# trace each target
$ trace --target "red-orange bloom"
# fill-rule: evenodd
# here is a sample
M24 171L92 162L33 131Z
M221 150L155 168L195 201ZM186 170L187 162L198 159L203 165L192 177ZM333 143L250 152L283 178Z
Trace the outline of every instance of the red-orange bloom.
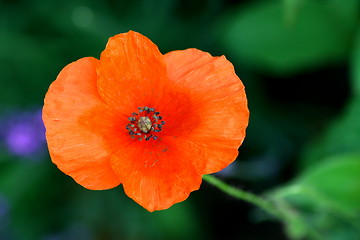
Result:
M219 171L235 160L238 153L237 149L243 141L248 121L249 113L243 84L235 74L233 66L224 56L216 57L196 49L175 51L162 55L155 44L141 34L131 31L110 38L99 60L91 57L83 58L66 66L51 85L46 95L43 111L43 118L46 128L46 135L51 158L60 170L69 175L78 183L88 189L99 190L112 188L122 183L126 194L149 211L165 209L178 202L185 200L191 192L199 188L203 175Z

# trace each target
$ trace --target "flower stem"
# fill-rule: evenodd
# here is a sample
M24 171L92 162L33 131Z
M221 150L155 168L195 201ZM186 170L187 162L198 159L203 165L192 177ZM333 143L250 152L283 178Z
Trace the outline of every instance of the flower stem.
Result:
M234 187L229 185L217 178L211 175L203 175L203 179L221 190L226 193L238 199L246 201L255 205L271 215L277 218L281 218L281 214L277 211L274 205L273 205L267 200L261 197L251 193Z

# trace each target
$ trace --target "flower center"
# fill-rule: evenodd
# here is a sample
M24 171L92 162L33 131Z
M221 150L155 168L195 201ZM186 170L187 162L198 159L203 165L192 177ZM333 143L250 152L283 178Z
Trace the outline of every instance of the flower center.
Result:
M155 108L151 108L144 106L146 107L139 107L137 112L133 112L131 117L128 118L129 122L126 126L128 132L132 139L136 138L140 141L144 140L148 141L151 139L155 140L159 138L155 133L161 132L165 123L160 115L160 112L156 112Z
M146 133L151 130L152 124L152 123L149 117L140 117L137 124L139 128L142 132Z

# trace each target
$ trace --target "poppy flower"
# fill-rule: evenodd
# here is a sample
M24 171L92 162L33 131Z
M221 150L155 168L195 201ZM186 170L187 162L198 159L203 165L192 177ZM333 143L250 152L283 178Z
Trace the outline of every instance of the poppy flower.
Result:
M130 31L110 38L99 60L92 57L86 57L69 64L59 74L57 78L50 86L44 101L43 114L49 151L52 160L62 172L70 176L79 184L88 189L97 190L110 189L122 184L126 194L149 211L166 209L178 202L185 200L192 191L199 189L203 175L219 171L235 160L238 154L238 148L244 140L249 114L244 86L235 73L233 66L224 56L214 57L208 53L195 49L175 51L162 55L156 45L143 35Z

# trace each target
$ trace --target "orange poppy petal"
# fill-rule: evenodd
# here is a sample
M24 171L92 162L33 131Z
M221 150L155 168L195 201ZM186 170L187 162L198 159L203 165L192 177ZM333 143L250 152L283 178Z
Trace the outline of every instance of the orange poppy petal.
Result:
M100 63L97 69L99 77L97 82L100 95L109 106L122 112L127 115L140 106L146 106L146 104L153 103L160 99L160 94L158 89L162 87L166 79L166 68L162 55L156 45L144 36L137 32L129 31L128 33L120 34L110 38L105 49L102 53L100 59Z
M247 106L247 101L244 87L242 83L235 73L233 66L224 56L218 57L213 57L209 54L196 49L189 49L182 51L174 51L164 55L169 78L174 84L174 89L180 89L184 92L188 93L187 100L191 106L186 115L186 124L180 125L172 128L172 136L182 137L185 133L187 138L192 140L198 147L203 149L204 154L202 155L206 164L203 174L211 173L219 171L235 160L237 154L237 150L245 138L245 131L248 124L249 112Z
M88 57L81 59L66 66L60 73L57 78L50 86L44 101L43 118L46 129L46 136L52 161L56 164L58 168L66 174L70 175L75 181L86 188L96 190L112 188L120 184L118 177L113 171L110 165L110 156L113 151L109 143L106 139L108 133L112 132L113 124L113 117L108 113L110 112L102 101L97 91L96 84L97 75L96 74L97 59Z
M204 139L191 139L191 141L184 138L177 137L175 138L170 136L164 138L164 142L166 142L168 146L177 146L180 154L180 149L183 154L177 156L192 165L201 175L206 174L217 172L221 170L226 167L235 160L238 154L238 148L229 147L227 142L223 140L217 140L217 142L212 142L211 138L207 137L208 141L202 142L200 141ZM220 145L219 141L224 142ZM233 143L231 139L230 144Z
M200 187L201 181L201 176L194 167L188 160L193 153L191 152L185 152L181 149L168 147L160 142L153 143L149 141L140 148L136 145L122 150L113 155L112 160L112 165L114 170L122 181L125 193L139 204L149 211L161 210L166 209L173 205L186 199L192 191L196 190Z

